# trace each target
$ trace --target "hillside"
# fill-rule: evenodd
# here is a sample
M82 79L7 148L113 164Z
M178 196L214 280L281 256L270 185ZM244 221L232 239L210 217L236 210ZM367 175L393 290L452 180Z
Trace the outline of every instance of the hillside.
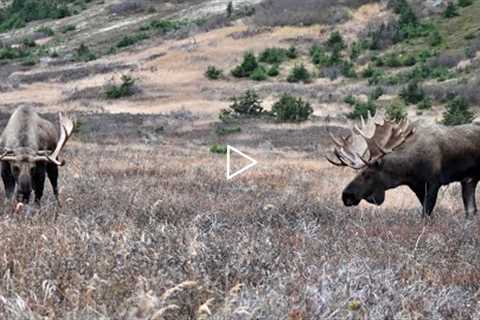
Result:
M226 0L155 1L151 0L0 0L0 127L4 127L12 111L20 105L33 105L44 117L54 120L58 111L65 111L77 120L75 131L63 154L68 164L60 169L61 207L57 207L48 184L41 208L30 207L19 213L6 200L0 211L0 318L19 319L479 319L478 296L480 274L479 233L477 219L465 220L459 185L442 189L432 220L422 221L417 197L405 186L387 192L385 204L378 207L362 202L359 207L345 208L340 194L356 172L332 166L323 158L332 145L327 132L342 133L367 113L381 112L392 119L452 125L472 121L479 113L480 25L480 0L460 0L450 9L446 1L288 0L235 0L230 11ZM225 178L225 145L233 145L260 162L254 169L228 182Z

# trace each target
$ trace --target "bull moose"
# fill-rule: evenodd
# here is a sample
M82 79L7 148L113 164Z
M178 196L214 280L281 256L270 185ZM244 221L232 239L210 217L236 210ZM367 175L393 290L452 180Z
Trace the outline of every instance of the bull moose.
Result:
M366 123L362 118L362 127L354 126L351 130L351 134L345 137L335 137L330 131L330 136L335 146L333 152L328 153L326 157L329 162L337 166L346 166L360 171L354 179L347 185L342 194L343 203L347 206L356 206L363 200L376 205L381 205L385 198L385 191L405 184L415 193L423 208L422 216L430 216L435 206L440 187L455 182L461 182L462 194L466 217L477 212L475 193L476 187L480 177L480 124L468 124L451 127L440 125L429 125L413 124L406 120L396 123L386 120L381 116L373 117L369 115Z
M35 196L35 203L39 205L43 194L44 185L46 174L50 180L55 198L59 205L58 192L58 167L64 165L64 161L58 161L59 154L72 133L74 125L72 120L59 113L59 123L58 127L51 122L39 116L35 110L28 106L21 106L13 112L0 138L0 151L0 170L5 189L6 199L12 199L13 195L18 202L28 203L33 188Z

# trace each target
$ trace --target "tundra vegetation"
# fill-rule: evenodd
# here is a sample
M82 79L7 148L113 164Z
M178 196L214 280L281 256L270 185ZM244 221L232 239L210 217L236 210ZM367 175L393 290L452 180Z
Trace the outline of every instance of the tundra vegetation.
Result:
M40 209L16 213L9 203L0 208L0 319L372 319L480 319L478 304L480 269L478 217L464 218L464 201L472 209L472 181L466 180L462 199L462 185L453 183L439 190L432 219L421 220L422 206L415 193L404 186L385 192L383 206L361 203L356 207L345 207L340 195L355 176L351 170L330 166L323 158L332 145L328 132L345 139L351 123L358 124L371 113L385 113L393 127L405 125L406 114L412 122L428 125L445 121L445 133L469 127L480 106L478 69L480 1L455 1L457 16L444 18L446 4L434 8L431 1L297 0L262 1L248 0L229 1L80 0L47 2L66 5L72 15L63 18L49 17L25 22L25 26L1 34L0 57L0 128L5 128L12 111L21 103L29 103L46 119L57 124L57 110L73 112L78 120L62 158L68 162L59 178L61 209L57 205L53 192L45 192ZM231 144L260 161L256 167L230 181L224 179L227 144ZM418 130L384 160L406 146L413 137L434 142L438 134L418 135ZM379 204L380 191L367 198Z

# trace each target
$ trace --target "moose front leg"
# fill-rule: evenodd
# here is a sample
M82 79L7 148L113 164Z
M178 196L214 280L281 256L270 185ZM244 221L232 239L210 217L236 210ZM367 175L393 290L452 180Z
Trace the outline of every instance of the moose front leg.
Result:
M1 161L0 166L1 174L5 189L5 193L6 199L4 200L8 201L11 200L15 190L15 179L11 171L11 169L10 164L6 161Z
M478 181L479 180L468 178L470 179L466 179L461 182L462 190L462 197L464 205L465 213L465 217L468 219L471 212L474 216L477 212L477 208L476 204L475 193Z
M423 185L412 188L421 204L422 204L422 217L426 216L430 217L433 210L436 204L438 193L440 186L436 184L428 183L424 183Z

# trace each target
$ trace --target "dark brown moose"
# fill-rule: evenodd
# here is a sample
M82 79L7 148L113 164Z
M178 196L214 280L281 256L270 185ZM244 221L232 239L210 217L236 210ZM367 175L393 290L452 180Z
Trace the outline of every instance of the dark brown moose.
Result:
M0 138L0 166L1 176L4 183L6 198L11 200L14 195L17 202L28 203L33 188L35 196L35 203L39 204L43 193L45 178L47 175L52 185L54 195L58 203L58 167L64 165L64 161L58 161L59 154L72 133L74 125L72 120L59 113L58 127L51 122L40 117L33 108L26 106L21 106L12 114Z
M342 194L343 203L347 206L357 206L363 199L373 204L380 205L385 201L385 191L403 185L408 186L416 195L423 207L422 215L430 216L435 206L440 187L455 182L461 182L462 194L466 218L470 214L476 214L475 190L480 177L480 124L475 123L449 127L438 125L429 125L411 124L407 119L397 123L386 120L381 116L373 117L369 116L366 124L362 118L362 127L355 126L347 137L336 137L330 133L333 142L335 147L332 153L327 154L327 160L337 166L345 166L359 170L357 176L347 185Z

